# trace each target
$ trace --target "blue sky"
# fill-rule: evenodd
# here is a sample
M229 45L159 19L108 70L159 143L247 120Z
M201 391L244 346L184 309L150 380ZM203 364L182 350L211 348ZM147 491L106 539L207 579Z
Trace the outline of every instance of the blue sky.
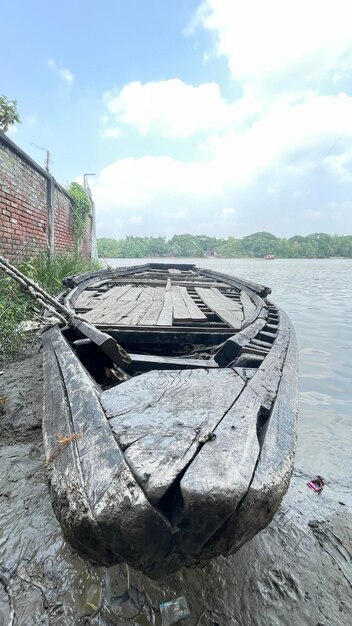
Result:
M1 0L2 32L0 43L0 93L18 101L22 124L10 129L9 136L42 165L45 154L33 144L49 149L52 155L51 171L64 186L90 171L97 175L89 180L96 203L98 236L163 235L186 232L222 236L242 236L258 230L268 230L279 236L323 232L352 234L352 6L349 0L265 0L111 0L50 3L39 0L15 3Z

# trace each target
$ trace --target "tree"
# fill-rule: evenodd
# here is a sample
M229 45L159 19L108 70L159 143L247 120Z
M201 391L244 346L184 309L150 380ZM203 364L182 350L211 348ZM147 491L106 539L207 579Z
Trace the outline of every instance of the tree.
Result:
M17 100L10 101L6 96L0 96L0 131L6 133L9 127L16 123L21 123L17 108Z

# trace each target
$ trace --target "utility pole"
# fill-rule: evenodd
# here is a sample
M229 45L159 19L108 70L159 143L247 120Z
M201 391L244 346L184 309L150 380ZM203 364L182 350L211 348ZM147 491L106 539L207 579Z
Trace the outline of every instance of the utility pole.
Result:
M38 145L34 143L31 143L33 146L46 152L45 167L46 171L50 172L49 171L49 165L51 161L51 154L49 150Z
M88 177L97 175L94 173L87 173L83 175L83 186L85 190L91 201L92 207L91 219L90 228L90 236L92 244L91 249L91 259L99 257L97 251L96 232L95 209L95 204L92 195L91 190L88 183Z

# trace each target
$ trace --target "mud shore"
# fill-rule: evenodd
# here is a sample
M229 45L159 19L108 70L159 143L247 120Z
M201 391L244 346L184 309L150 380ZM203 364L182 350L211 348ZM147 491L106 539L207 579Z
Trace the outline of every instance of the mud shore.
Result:
M319 471L311 459L312 474L304 473L296 469L288 492L273 522L234 556L216 559L201 569L190 569L158 581L152 581L122 564L109 569L95 567L81 559L65 542L51 507L41 434L42 398L41 355L38 347L34 356L0 367L0 452L0 625L30 626L47 624L64 626L130 624L160 624L159 604L184 595L191 614L181 622L186 626L204 625L275 626L343 626L349 624L352 611L352 499L351 484L342 484L329 479L321 495L314 494L305 483Z

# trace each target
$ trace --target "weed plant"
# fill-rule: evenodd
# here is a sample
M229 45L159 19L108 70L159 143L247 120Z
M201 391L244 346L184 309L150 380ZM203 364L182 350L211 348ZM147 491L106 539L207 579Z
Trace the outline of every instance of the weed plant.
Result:
M11 278L0 271L0 362L12 360L28 353L35 340L35 333L22 330L21 323L28 320L39 318L42 314L41 307L29 296L21 290L20 286ZM42 253L16 265L20 270L52 295L59 293L62 288L62 280L67 276L98 270L101 266L99 262L72 253L56 254L50 257L46 253Z

